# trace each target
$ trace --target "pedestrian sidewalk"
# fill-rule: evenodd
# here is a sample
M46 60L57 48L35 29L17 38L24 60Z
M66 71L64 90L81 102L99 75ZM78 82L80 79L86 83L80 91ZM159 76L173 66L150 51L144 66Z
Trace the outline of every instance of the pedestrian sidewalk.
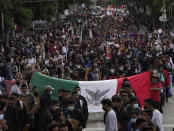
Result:
M163 111L164 111L163 115L163 119L164 131L173 131L174 125L174 88L173 90L173 96L170 98L169 99L165 106L164 105Z

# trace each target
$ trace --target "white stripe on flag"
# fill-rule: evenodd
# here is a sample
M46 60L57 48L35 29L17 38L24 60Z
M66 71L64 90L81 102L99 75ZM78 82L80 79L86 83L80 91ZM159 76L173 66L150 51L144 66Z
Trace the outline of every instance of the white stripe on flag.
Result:
M103 112L101 103L100 103L102 99L107 98L111 98L115 93L116 95L117 86L118 84L116 79L114 79L112 80L93 81L79 81L79 85L81 88L81 93L86 99L88 103L88 108L89 112Z

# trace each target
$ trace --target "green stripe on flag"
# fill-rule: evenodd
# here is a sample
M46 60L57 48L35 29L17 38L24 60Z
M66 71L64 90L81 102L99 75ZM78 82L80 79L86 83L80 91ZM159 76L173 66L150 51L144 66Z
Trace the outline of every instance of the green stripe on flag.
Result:
M52 96L52 99L58 99L57 94L58 90L61 89L69 90L71 93L74 89L74 87L79 85L78 81L66 80L55 78L47 76L38 72L36 72L33 74L32 81L32 86L34 86L38 87L38 88L40 92L41 93L46 85L51 85L54 89Z

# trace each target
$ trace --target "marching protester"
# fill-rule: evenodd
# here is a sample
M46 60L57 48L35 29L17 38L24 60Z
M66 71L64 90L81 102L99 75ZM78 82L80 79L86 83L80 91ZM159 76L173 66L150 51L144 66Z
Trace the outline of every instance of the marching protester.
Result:
M100 102L102 103L102 107L105 112L104 119L105 127L105 131L118 131L117 118L115 113L112 108L112 103L110 99L104 99Z
M153 103L153 99L152 98L148 98L144 101L145 103L145 107L143 108L151 110L153 114L152 117L151 121L152 123L153 124L159 128L161 130L159 131L164 131L164 129L162 123L162 115L159 110L155 109Z
M43 110L46 110L50 107L51 103L51 98L52 90L53 90L55 89L50 86L50 85L46 85L48 86L45 86L44 91L41 93L40 98L40 105Z

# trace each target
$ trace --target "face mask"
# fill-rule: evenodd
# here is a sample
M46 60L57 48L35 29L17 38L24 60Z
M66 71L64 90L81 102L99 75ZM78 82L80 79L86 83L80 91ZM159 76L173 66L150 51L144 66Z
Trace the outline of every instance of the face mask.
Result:
M159 56L159 54L156 54L156 56Z
M147 109L146 105L145 107L144 105L144 109Z
M57 105L57 107L55 107L54 111L58 111L60 109Z
M105 111L107 110L103 107L101 108Z
M57 106L56 109L59 109L59 106Z
M30 93L28 92L24 93L22 93L22 96L26 96Z
M157 70L153 70L153 74L157 74L159 72Z
M39 94L40 93L36 92L35 91L34 96L39 96Z
M54 92L50 91L50 95Z
M119 70L122 71L123 71L123 67L120 67Z
M92 55L94 53L92 49L90 52Z
M94 67L97 67L97 64L94 64Z
M73 111L74 110L74 106L68 106L68 110Z
M63 97L61 96L59 96L59 101L62 101L63 99Z
M130 122L132 123L136 123L136 118L131 118Z
M133 107L135 109L139 108L139 105L138 104L134 104Z
M156 81L152 81L152 84L157 84L159 82L155 80Z
M116 72L112 69L110 69L110 72L112 73Z
M81 95L81 91L77 91L78 95Z
M76 65L77 68L80 69L80 65Z
M17 81L16 84L17 85L19 86L20 85L20 81Z
M2 113L0 116L0 120L3 120L4 119L4 115Z

